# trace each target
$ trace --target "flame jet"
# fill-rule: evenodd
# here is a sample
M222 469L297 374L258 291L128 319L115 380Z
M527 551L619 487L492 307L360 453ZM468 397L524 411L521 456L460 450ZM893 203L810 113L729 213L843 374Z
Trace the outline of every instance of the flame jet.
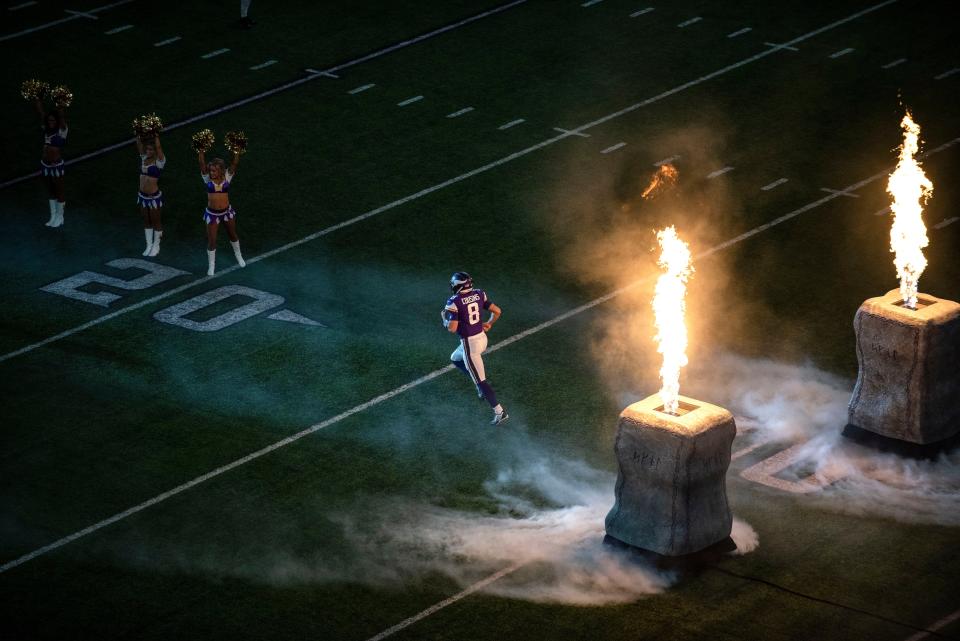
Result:
M661 250L658 265L664 270L656 282L653 304L657 333L654 340L658 343L658 352L664 356L660 372L662 386L659 393L664 406L663 411L677 415L679 406L679 383L680 369L687 364L686 348L688 342L684 316L686 283L693 271L689 246L678 237L675 227L671 226L656 233Z
M920 128L908 110L901 122L904 137L900 150L898 165L888 179L887 192L894 198L891 207L894 217L890 233L891 251L895 253L894 262L900 282L900 291L904 306L913 309L917 307L918 280L927 263L922 250L929 244L922 216L922 206L931 195L933 186L915 158L919 145Z

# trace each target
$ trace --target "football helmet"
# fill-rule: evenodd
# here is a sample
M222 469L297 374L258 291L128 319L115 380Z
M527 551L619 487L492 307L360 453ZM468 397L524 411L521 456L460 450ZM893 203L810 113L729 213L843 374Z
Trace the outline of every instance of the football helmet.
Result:
M473 279L467 272L458 271L453 274L450 279L450 288L453 293L458 293L463 290L471 289L473 286Z

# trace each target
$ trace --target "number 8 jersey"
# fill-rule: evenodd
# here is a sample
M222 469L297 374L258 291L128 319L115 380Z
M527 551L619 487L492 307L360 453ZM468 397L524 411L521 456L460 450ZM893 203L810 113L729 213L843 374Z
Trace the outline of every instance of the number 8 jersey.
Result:
M451 320L458 320L457 334L465 339L483 332L483 327L481 317L481 309L489 309L491 302L484 291L479 289L470 289L458 293L450 297L447 301L445 309L446 319Z

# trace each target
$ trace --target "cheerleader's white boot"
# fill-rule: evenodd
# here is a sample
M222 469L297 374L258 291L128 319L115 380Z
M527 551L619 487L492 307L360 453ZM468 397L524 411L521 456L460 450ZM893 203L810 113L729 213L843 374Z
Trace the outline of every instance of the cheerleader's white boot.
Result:
M231 245L236 259L240 267L245 267L246 264L241 254L239 240L237 241L231 241Z
M64 223L64 212L65 202L59 202L59 200L56 204L56 216L51 227L61 227Z
M211 276L215 274L215 270L216 250L207 250L208 262L208 268L207 275Z
M154 230L151 228L144 228L144 234L146 243L146 247L142 254L144 256L149 256L151 252L152 247L154 240Z
M49 199L50 218L44 225L53 228L57 218L57 199Z
M154 237L152 243L149 248L147 256L154 257L158 255L160 250L160 243L163 235L162 231L153 230L154 232Z

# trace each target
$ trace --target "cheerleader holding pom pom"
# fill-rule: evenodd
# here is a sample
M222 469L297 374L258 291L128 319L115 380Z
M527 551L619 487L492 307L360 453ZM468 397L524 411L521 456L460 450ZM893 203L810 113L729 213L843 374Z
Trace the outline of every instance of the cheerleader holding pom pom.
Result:
M21 91L24 98L33 102L40 117L44 138L44 143L41 160L41 178L49 194L50 219L44 224L49 227L61 227L64 222L65 194L64 177L65 173L62 149L65 145L68 132L66 117L66 109L71 103L73 95L65 86L58 86L51 90L47 83L37 80L28 80L23 83ZM55 106L52 111L46 111L43 102L44 96L49 96L53 101Z
M146 247L142 255L152 257L159 255L160 243L163 234L161 217L163 205L163 195L159 187L159 179L165 166L165 156L161 146L159 133L162 129L162 122L154 113L135 119L133 124L136 135L136 145L141 161L140 165L139 188L137 200L143 218Z
M230 204L229 191L238 166L240 155L246 151L246 136L241 132L229 132L225 137L225 142L232 154L231 167L227 167L223 159L215 158L208 163L204 155L213 145L214 137L210 130L204 130L194 135L193 140L194 148L197 153L202 179L206 187L208 198L207 205L203 218L206 223L208 267L207 275L212 276L215 272L217 236L219 226L222 222L226 228L236 260L240 267L244 267L245 263L240 250L239 239L236 232L236 212Z

